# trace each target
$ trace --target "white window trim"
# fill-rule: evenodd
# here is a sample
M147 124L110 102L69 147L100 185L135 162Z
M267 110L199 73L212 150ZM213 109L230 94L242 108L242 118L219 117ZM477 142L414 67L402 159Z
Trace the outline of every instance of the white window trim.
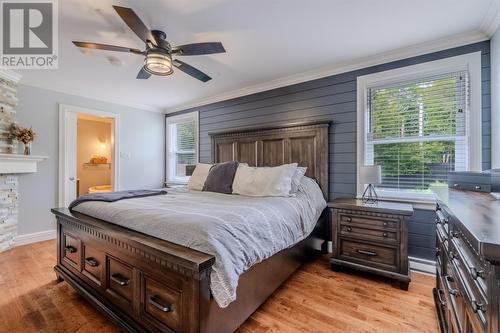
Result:
M195 122L195 152L196 156L195 160L197 164L199 161L199 112L197 111L191 112L174 116L166 117L166 125L165 129L166 139L166 152L165 157L166 175L165 184L187 184L189 176L184 178L186 179L171 178L172 168L169 157L170 157L170 143L171 137L169 129L169 125L175 123L194 120Z
M420 78L465 70L469 71L470 97L469 122L466 129L468 144L468 171L482 171L482 125L481 115L482 111L481 100L481 51L419 64L357 77L357 193L358 199L362 194L366 185L359 183L359 167L365 165L365 129L367 110L367 89L382 85L389 85ZM403 193L394 191L394 193L378 193L381 198L421 202L429 202L433 200L432 196L424 194Z

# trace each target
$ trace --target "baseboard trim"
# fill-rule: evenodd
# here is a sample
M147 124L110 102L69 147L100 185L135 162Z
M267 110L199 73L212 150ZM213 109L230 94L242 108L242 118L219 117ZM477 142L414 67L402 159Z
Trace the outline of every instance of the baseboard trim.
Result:
M413 257L409 257L410 270L434 276L436 275L436 262L434 261L419 258Z
M30 244L43 241L55 239L57 234L55 229L51 230L49 230L38 232L28 234L18 235L14 237L14 246L18 246Z

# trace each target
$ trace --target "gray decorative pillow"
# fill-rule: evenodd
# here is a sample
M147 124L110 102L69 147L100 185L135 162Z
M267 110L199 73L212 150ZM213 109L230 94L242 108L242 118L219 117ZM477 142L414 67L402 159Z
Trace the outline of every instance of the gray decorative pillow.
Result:
M213 166L210 171L206 179L204 184L203 191L208 191L221 193L228 194L232 194L232 186L235 174L238 167L238 161L229 161L227 162L221 163Z

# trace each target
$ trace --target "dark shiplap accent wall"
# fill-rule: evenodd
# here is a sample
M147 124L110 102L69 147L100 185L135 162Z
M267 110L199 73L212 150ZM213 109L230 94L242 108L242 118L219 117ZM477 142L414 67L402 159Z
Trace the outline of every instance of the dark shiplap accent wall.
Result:
M238 128L244 126L277 125L283 123L321 119L331 119L333 123L329 132L330 146L329 160L330 164L330 198L351 197L356 195L356 139L357 77L364 75L478 51L482 52L482 69L483 169L490 168L490 59L490 42L487 41L406 59L314 80L241 97L181 111L176 114L199 110L200 120L200 162L210 162L210 139L207 133ZM434 259L434 217L431 211L417 210L410 223L410 256L430 259Z

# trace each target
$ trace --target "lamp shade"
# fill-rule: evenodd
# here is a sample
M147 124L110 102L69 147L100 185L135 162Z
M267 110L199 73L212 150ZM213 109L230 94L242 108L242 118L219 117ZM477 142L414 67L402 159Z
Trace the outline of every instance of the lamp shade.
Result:
M381 169L380 165L377 165L373 166L362 166L360 167L359 176L359 182L362 184L380 184L381 182Z

